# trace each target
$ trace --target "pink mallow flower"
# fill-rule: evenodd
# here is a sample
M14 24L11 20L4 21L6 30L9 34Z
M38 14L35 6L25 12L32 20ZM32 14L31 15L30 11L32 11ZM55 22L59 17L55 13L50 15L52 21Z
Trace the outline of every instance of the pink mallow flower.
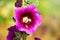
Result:
M33 34L36 30L36 28L40 25L42 21L42 17L38 12L38 11L34 5L28 5L24 7L19 7L15 9L14 13L14 17L16 21L16 28L20 31L24 31L28 34Z

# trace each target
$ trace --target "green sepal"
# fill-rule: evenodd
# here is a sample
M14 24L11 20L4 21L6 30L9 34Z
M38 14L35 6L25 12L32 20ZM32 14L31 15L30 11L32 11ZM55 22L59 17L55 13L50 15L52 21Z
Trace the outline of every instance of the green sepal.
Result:
M16 34L15 38L12 39L14 40L20 40L22 36L22 33L20 32L15 32L15 36Z
M15 36L16 34L15 38L12 39L15 40L20 40L22 37L22 40L26 40L28 34L27 33L23 31L24 32L19 31L17 32L15 32Z

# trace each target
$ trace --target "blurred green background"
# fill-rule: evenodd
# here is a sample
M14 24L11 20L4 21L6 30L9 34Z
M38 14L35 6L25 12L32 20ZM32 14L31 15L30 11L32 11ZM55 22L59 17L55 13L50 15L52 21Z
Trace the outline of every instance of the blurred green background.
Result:
M42 39L40 40L60 40L60 0L29 0L30 3L35 5L37 8L39 12L42 16L42 24L39 26L34 34L27 37L27 40L34 40L34 37L38 37ZM12 18L14 13L14 8L15 10L14 3L17 1L15 0L0 0L0 40L6 40L6 36L8 35L8 30L7 29L11 26L15 25L15 23Z

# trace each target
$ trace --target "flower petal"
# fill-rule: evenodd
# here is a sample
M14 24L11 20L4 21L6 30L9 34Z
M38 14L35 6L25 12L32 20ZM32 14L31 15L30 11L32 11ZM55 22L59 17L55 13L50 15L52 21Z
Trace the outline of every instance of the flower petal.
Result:
M22 8L22 7L15 9L14 16L14 17L16 20L16 25L17 27L16 28L20 31L24 31L28 34L33 34L38 26L40 25L42 21L42 17L38 12L38 11L34 5L28 5L26 6ZM33 21L32 22L28 27L29 28L25 28L21 22L20 16L21 17L22 17L21 14L25 15L27 13L28 14L29 14L29 11L32 16ZM30 15L28 15L28 16L29 16ZM25 13L25 12L26 12L26 13Z

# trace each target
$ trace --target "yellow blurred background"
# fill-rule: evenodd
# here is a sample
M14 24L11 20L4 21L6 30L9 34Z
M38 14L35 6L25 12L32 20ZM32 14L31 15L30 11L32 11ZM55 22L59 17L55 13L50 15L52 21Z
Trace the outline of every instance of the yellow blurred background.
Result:
M34 37L38 37L42 39L40 40L60 40L60 0L29 0L32 4L36 5L37 8L39 12L42 16L42 24L39 26L34 34L27 37L27 40L34 40ZM13 17L15 6L14 8L15 5L14 4L16 0L0 0L0 40L6 40L6 36L8 35L8 30L7 29L12 26L16 24L15 23L12 18Z

